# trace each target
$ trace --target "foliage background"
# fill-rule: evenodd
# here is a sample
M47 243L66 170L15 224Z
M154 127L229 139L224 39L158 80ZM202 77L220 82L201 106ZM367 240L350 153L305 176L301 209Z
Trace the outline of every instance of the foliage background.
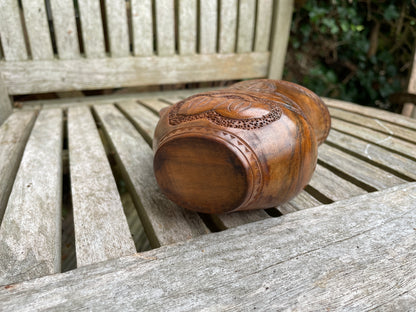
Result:
M394 94L401 91L406 91L408 77L411 67L412 54L415 46L416 30L416 0L393 1L347 0L334 0L330 1L312 0L298 0L295 7L285 68L284 79L299 83L309 88L322 96L326 96L396 111L400 109L394 101Z

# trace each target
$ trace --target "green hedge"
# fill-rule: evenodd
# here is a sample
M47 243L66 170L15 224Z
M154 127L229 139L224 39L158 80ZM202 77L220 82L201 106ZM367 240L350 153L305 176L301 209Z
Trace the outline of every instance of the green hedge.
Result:
M328 1L310 0L312 1L297 1L292 23L291 34L285 68L284 78L304 85L322 96L327 96L392 110L396 109L389 101L389 96L396 92L405 91L412 58L412 53L415 45L416 29L416 6L415 1L349 1L338 0Z

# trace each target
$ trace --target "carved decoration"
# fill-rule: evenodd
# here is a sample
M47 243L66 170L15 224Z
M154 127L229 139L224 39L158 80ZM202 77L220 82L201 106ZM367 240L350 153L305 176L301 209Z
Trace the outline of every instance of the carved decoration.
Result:
M200 119L206 119L218 125L225 127L238 128L248 130L261 128L277 120L281 117L282 112L277 103L273 101L242 92L234 92L230 93L224 92L212 92L210 93L203 93L189 98L176 104L169 114L169 121L170 125L178 125L182 123Z

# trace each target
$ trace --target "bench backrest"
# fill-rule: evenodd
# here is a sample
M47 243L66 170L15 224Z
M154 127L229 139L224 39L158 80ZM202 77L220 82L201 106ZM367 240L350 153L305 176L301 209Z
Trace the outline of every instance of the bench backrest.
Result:
M18 0L1 0L0 5L0 75L9 95L62 91L112 88L143 85L267 77L278 79L282 74L291 20L293 0L229 0L225 1L213 0L106 0L22 0L20 5Z

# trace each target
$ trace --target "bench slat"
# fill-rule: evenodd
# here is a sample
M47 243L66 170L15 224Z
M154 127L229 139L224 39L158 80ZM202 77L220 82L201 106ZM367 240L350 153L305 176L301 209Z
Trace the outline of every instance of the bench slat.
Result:
M272 41L271 48L270 64L270 68L267 76L271 79L281 79L283 72L288 41L290 32L290 28L293 10L294 2L293 0L280 0L275 2L273 19L275 20L274 24L271 41Z
M269 56L269 52L255 52L242 54L226 54L198 55L159 57L137 57L115 58L89 59L50 61L24 62L0 62L0 70L3 74L4 80L10 94L17 94L36 93L60 90L62 91L95 89L157 84L179 83L192 81L225 80L265 77L267 73L267 67ZM198 70L195 70L195 64L198 64Z
M78 267L118 257L135 253L136 251L123 210L116 184L104 149L90 111L86 106L68 109L68 136L70 167L72 202L73 208L77 263Z
M62 141L62 111L59 109L41 110L26 146L14 183L0 229L0 285L16 282L59 272L61 260L61 234L62 168L61 163Z
M33 59L36 60L53 59L54 56L53 53L47 16L46 14L45 1L43 0L23 0L22 2L24 17L30 45L31 54Z
M311 186L330 199L336 201L367 193L368 192L346 180L341 178L333 173L329 170L322 166L317 164L315 171L309 184Z
M237 5L238 0L230 0L226 1L220 1L220 13L219 36L219 53L231 53L235 52L236 41L237 27L237 18L238 14Z
M203 236L188 242L72 271L64 275L41 278L0 290L0 308L30 310L49 308L54 310L81 309L101 310L110 307L117 310L127 310L138 307L148 310L208 311L231 310L260 310L269 311L292 310L367 311L371 310L404 311L413 310L416 293L416 262L414 221L416 217L414 206L416 187L414 183L287 215L280 218L272 218L222 232ZM116 301L114 295L115 289L117 293Z
M157 99L144 99L137 102L139 102L148 108L157 116L159 116L159 113L161 109L165 108L170 106L170 105ZM159 119L158 117L157 119Z
M105 56L105 51L104 36L102 19L101 12L100 2L95 0L78 0L79 9L82 34L84 48L87 58L101 58Z
M199 2L199 31L200 29L199 38L199 52L202 54L211 54L216 53L217 47L217 10L218 0L205 0Z
M139 104L133 100L128 101L124 101L119 103L119 108L127 115L133 120L140 119L142 120L140 127L142 135L151 147L153 137L158 119L156 115L147 108Z
M4 56L6 61L18 61L27 60L28 58L23 32L22 26L19 13L19 6L17 1L13 0L2 0L0 3L0 33L2 48L3 48Z
M329 110L331 116L351 123L358 124L362 126L388 134L398 138L410 141L416 144L416 131L405 128L392 123L376 119L366 116L358 115L358 114L335 108L330 107Z
M178 23L179 39L178 45L179 49L179 53L182 55L191 55L196 53L196 49L197 35L196 33L197 29L197 1L193 0L180 0L179 3L178 13L179 19Z
M406 181L392 174L370 164L360 159L354 157L344 152L326 144L322 144L319 148L318 158L324 162L359 180L379 190L405 183Z
M258 0L257 11L257 15L255 31L255 38L254 51L259 52L265 52L269 50L270 36L272 20L273 8L273 0Z
M157 50L157 56L167 56L175 54L175 39L174 6L174 0L156 0L155 3L156 34Z
M261 208L260 210L242 211L231 213L215 215L212 215L213 220L218 227L223 230L230 228L236 227L241 225L266 219L271 217L263 210Z
M411 129L416 130L416 123L414 119L401 115L397 114L371 107L368 107L345 101L327 98L322 98L327 106L341 109L363 115L397 124Z
M288 205L297 210L300 210L318 206L322 204L321 202L311 195L305 191L303 190L295 197L286 204L282 205L284 206Z
M385 167L390 168L404 175L416 179L416 162L397 154L391 152L381 147L354 137L332 129L326 141L338 145L345 149L358 154Z
M59 58L63 60L72 59L78 59L80 56L80 52L79 48L78 37L75 19L74 2L71 0L50 0L51 9L52 13L54 30L55 40L56 40Z
M253 50L254 28L255 24L256 2L255 0L240 0L239 3L238 27L237 44L237 53L244 53L249 52Z
M105 1L105 8L106 12L108 37L111 56L114 57L124 57L129 56L130 52L129 47L128 26L127 21L126 1Z
M152 4L152 0L131 0L131 10L132 14L131 18L132 22L133 48L134 55L139 56L150 56L154 54L153 41L153 27Z
M20 163L21 158L35 118L35 112L31 111L19 111L11 115L0 127L0 209L0 225L2 219L15 177L17 171Z
M208 230L197 214L183 209L177 206L170 201L160 192L153 174L153 154L150 147L126 118L112 105L96 105L94 108L102 124L109 140L116 153L116 157L124 172L124 176L132 191L131 194L137 208L144 227L153 246L165 245L186 240L209 232Z
M333 118L331 122L332 124L332 128L337 130L365 140L380 146L391 149L408 156L416 159L416 144L413 144L394 137L392 135L383 133L360 126L347 122Z

